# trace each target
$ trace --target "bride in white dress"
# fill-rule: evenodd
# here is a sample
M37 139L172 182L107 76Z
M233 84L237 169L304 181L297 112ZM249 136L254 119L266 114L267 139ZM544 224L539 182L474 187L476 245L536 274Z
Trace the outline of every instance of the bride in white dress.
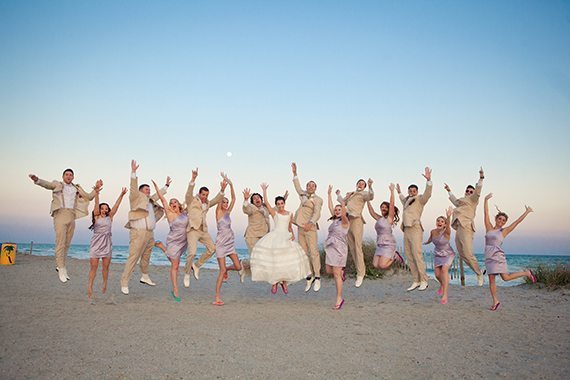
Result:
M270 214L273 218L275 225L274 229L259 240L253 248L251 254L250 258L252 277L252 281L265 281L273 285L271 291L274 295L277 292L278 284L280 284L284 293L288 294L287 282L291 283L304 279L311 273L309 261L307 256L300 245L295 240L292 227L292 214L285 210L285 199L280 196L275 198L276 209L272 208L268 201L267 192L268 185L264 183L261 185L263 192L263 199L266 207Z

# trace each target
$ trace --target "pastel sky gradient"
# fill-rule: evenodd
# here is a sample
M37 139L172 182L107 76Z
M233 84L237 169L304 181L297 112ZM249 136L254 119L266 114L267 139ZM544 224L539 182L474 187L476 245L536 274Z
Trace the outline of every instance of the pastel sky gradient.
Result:
M425 185L421 173L426 164L433 168L434 194L424 211L423 226L430 229L449 204L442 182L447 182L457 195L477 179L479 166L486 170L484 193L493 192L492 207L496 204L515 220L529 203L536 211L507 239L506 250L523 253L570 253L570 17L570 2L560 1L459 2L455 1L270 1L5 1L0 2L0 125L3 139L1 160L0 241L53 242L52 220L48 213L51 193L32 184L27 175L32 172L45 179L58 179L66 166L76 170L76 182L88 187L101 177L105 183L102 200L114 201L122 186L128 186L131 158L140 161L140 181L175 179L168 194L182 199L193 167L199 167L198 185L218 189L220 169L230 174L238 189L238 206L232 216L239 247L247 219L240 209L242 189L268 182L271 197L287 189L293 192L290 162L297 161L302 183L314 179L323 198L329 183L345 192L353 189L357 178L374 178L376 194L375 207L388 196L388 183ZM127 198L114 222L114 244L128 243L126 223L128 204ZM74 243L89 243L88 217L78 221ZM481 201L477 216L476 251L482 251L483 210ZM157 229L156 238L165 240L168 226L163 220ZM326 235L328 211L323 209L321 242ZM367 236L373 237L372 218L365 212ZM299 199L293 194L286 208L296 210ZM210 233L215 237L215 221L210 213Z

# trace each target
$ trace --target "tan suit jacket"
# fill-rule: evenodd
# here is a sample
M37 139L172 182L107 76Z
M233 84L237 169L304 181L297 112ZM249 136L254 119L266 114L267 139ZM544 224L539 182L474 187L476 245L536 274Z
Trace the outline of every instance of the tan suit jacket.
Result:
M64 207L63 193L64 183L60 181L56 180L50 182L42 179L39 179L33 183L37 185L52 191L52 200L50 210L51 217L53 217L56 211ZM87 216L89 213L88 209L89 203L95 196L95 191L88 193L84 191L80 185L71 183L71 185L75 187L77 191L75 199L74 210L76 219Z
M374 199L374 193L372 189L369 191L364 190L362 191L355 191L351 193L348 197L344 198L340 195L336 198L340 202L346 202L347 214L351 217L357 218L360 217L364 223L365 222L363 217L362 217L362 213L365 203Z
M269 212L262 206L261 209L258 208L254 205L246 201L245 200L242 209L244 213L248 216L248 223L247 227L245 231L244 237L261 237L268 233L270 228Z
M476 210L480 197L482 189L482 180L479 180L476 186L473 194L458 199L451 193L448 195L450 200L455 207L452 218L452 226L456 231L459 226L470 227L475 232L475 226L474 221Z
M190 182L185 196L185 200L187 205L187 211L189 219L187 230L188 232L192 229L198 230L207 231L206 216L207 211L218 203L223 199L224 194L220 191L212 200L208 200L206 209L202 209L202 203L197 194L195 197L193 194L195 183Z
M293 182L296 190L300 198L301 204L293 218L293 223L299 227L301 227L310 222L313 224L312 230L319 230L318 221L320 218L323 204L323 200L315 194L309 195L301 188L298 177L294 177Z
M403 205L403 212L401 228L403 231L405 227L411 227L415 225L420 225L423 232L423 227L421 223L421 216L423 212L424 207L430 198L432 193L432 185L431 181L428 181L425 190L423 194L413 197L405 196L402 194L399 195L401 201Z
M148 202L151 202L154 211L156 222L157 222L164 216L164 210L158 203L159 198L156 193L149 197L138 190L138 177L131 177L129 195L130 209L128 215L129 220L125 226L125 228L130 229L131 227L130 222L136 220L146 218L148 215L148 210L147 208ZM166 190L164 187L159 190L162 195L166 194Z

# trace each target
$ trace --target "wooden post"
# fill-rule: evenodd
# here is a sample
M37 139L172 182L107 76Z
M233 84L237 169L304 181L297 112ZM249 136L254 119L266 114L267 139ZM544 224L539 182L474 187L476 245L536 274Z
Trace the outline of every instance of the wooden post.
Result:
M30 253L29 251L30 255L31 255L33 251L33 241L31 241L30 246Z
M464 286L465 286L465 281L464 268L463 261L460 257L459 259L460 269L460 273L461 285Z

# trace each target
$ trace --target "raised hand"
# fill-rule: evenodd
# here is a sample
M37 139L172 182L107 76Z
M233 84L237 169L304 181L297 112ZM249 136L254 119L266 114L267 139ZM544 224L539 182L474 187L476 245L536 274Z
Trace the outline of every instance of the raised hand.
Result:
M192 170L192 175L191 179L193 183L194 182L198 175L198 168Z
M527 214L533 212L533 210L530 206L526 206L525 204L525 211Z
M250 197L251 190L248 188L246 188L243 190L244 200L248 200Z
M427 181L429 181L431 180L431 176L432 170L428 167L426 167L424 171L424 174L422 174Z
M121 191L121 194L119 195L123 196L127 193L128 189L125 187L123 187Z
M225 179L223 181L222 179L220 186L221 184L221 191L224 192L226 187L227 187L228 183Z
M453 211L452 207L448 207L447 211L446 209L446 215L448 219L453 213Z
M338 188L335 193L338 197L341 193L341 192Z
M220 172L221 177L230 185L232 185L232 181L228 178L227 174L223 172Z
M283 196L287 201L287 199L289 194L288 190L286 190Z
M401 190L399 182L397 185L396 183L396 189L398 194L401 194Z
M296 176L297 176L297 166L295 162L294 161L291 165L293 175Z
M131 163L131 167L132 173L136 173L137 169L138 171L139 166L136 161L137 160L132 160Z
M485 200L487 201L493 197L493 193L490 193L485 196Z
M451 190L447 183L444 183L444 188L447 192L451 192Z
M390 191L393 192L395 188L395 185L392 183L390 183L389 186L388 185Z
M333 189L332 185L329 185L328 188L328 194L331 195L332 193L332 189Z
M480 167L479 173L480 179L484 179L484 172L482 167Z
M29 178L34 182L36 182L39 178L34 174L29 174Z
M270 186L266 183L262 183L261 186L261 187L263 191L267 191L267 188Z
M170 186L170 185L172 181L171 177L169 176L167 176L166 181L165 183L166 187Z
M369 178L367 182L368 182L368 186L371 187L374 181L370 178Z

